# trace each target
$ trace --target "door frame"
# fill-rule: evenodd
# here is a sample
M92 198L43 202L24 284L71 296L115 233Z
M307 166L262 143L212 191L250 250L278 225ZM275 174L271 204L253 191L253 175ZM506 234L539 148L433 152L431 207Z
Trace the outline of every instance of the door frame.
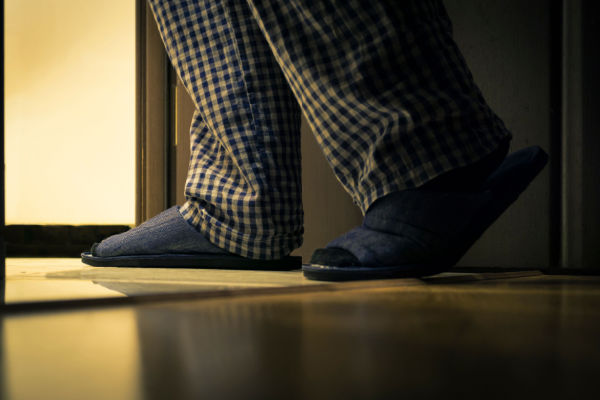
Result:
M170 63L166 53L152 13L146 0L136 0L136 202L135 211L137 225L159 213L169 206L169 166L171 113L169 84L170 80Z

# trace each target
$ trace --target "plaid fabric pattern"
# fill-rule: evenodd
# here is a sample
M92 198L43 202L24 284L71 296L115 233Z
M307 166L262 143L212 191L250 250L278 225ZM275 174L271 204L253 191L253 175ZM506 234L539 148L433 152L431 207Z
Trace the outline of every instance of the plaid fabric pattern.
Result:
M186 189L187 202L182 209L183 216L217 245L236 254L253 258L278 258L302 244L302 221L299 140L299 108L304 113L336 176L364 213L375 200L389 193L418 186L449 170L473 163L493 151L510 134L485 101L452 37L452 26L441 1L355 0L325 1L279 0L217 1L149 0L170 58L197 107L191 129L192 153Z
M186 202L181 209L182 215L214 244L233 253L259 259L280 258L302 244L303 216L301 200L300 149L300 110L267 43L244 2L235 0L216 1L152 0L151 5L170 59L197 107L191 126L191 157L186 185Z

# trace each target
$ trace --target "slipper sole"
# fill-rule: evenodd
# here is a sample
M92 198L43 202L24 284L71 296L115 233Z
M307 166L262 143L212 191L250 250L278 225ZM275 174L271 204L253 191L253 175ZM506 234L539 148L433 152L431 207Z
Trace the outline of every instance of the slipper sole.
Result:
M304 275L307 279L325 281L339 281L362 280L385 279L416 278L434 275L448 270L452 266L426 265L409 265L397 266L375 267L338 267L313 264L304 264L302 268Z
M370 267L358 266L332 266L312 264L305 264L302 268L304 275L307 279L330 281L421 277L433 275L446 271L453 267L476 241L508 207L512 204L542 170L548 161L548 155L537 145L511 153L481 186L495 194L493 200L483 212L473 217L471 225L465 230L464 239L461 243L456 244L456 251L448 256L448 262L443 265L429 265L419 264L395 266Z
M99 267L126 267L149 268L186 268L209 269L229 269L252 270L291 270L301 268L302 263L301 257L295 256L289 256L276 260L256 260L230 255L190 254L169 254L147 255L139 255L104 257L94 256L89 252L85 252L81 254L81 261L88 265Z

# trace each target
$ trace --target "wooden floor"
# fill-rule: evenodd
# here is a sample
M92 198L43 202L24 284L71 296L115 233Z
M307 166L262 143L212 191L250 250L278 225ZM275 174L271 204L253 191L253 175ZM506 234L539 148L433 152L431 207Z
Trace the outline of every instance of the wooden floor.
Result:
M116 271L108 269L98 270L57 261L46 270L21 260L23 265L10 267L6 293L15 281L81 281L115 293L115 303L78 303L75 298L52 307L38 307L30 300L8 302L0 308L0 398L5 399L221 399L226 398L261 399L518 398L600 398L600 387L597 378L600 367L600 277L570 276L550 276L535 272L499 274L445 274L425 280L396 280L333 284L305 281L299 271L266 273L262 278L243 272L220 271L214 274L176 270L168 273L156 270ZM180 287L196 283L200 290L173 297L175 285ZM169 286L153 293L143 285L149 281Z
M166 294L208 292L243 289L276 288L296 286L316 285L320 283L304 279L299 271L257 271L145 268L105 268L91 267L74 258L8 258L7 263L7 280L4 300L6 304L104 298L117 298Z

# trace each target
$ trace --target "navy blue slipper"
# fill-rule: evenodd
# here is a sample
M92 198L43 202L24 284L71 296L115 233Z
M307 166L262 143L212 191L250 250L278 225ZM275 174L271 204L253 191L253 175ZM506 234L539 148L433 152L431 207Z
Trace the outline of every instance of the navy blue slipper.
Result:
M456 264L467 251L484 232L518 197L546 165L549 157L540 147L534 146L510 154L476 191L468 193L445 193L417 190L407 190L396 194L393 217L389 217L390 208L382 207L378 210L367 212L363 224L330 243L326 248L315 251L309 264L303 265L304 276L309 279L331 281L419 277L431 275L446 271Z
M98 243L93 244L89 252L81 253L82 262L89 265L101 267L165 267L188 268L211 268L257 270L284 270L299 269L301 265L301 257L288 256L275 260L258 260L242 257L228 252L215 246L185 220L179 212L179 207L175 206L168 209L130 230L107 238Z

